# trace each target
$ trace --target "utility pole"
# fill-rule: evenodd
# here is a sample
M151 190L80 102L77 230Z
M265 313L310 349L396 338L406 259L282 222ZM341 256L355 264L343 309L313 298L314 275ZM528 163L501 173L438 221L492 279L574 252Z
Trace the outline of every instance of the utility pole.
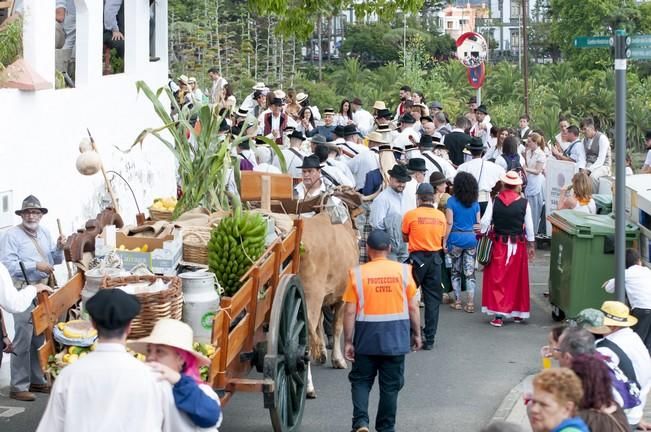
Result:
M528 73L528 34L527 30L528 12L528 4L527 0L522 0L521 7L522 5L522 39L521 37L522 45L522 65L524 85L524 102L525 114L529 116Z
M615 255L616 263L615 292L617 300L624 302L625 298L626 222L626 216L624 199L626 187L625 165L626 153L626 100L627 84L626 80L627 58L626 52L630 42L627 38L625 30L616 30L614 38L614 63L616 87L615 121L616 177L616 189L615 193L617 198L615 205Z
M407 12L403 11L403 68L407 69L406 68L407 62L406 43L407 25L407 18L406 13Z

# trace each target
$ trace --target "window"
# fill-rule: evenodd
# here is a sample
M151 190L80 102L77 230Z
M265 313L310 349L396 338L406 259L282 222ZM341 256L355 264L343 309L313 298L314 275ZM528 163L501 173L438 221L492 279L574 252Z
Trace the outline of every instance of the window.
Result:
M447 29L449 30L453 29L453 21L447 21Z
M461 19L459 22L459 23L462 28L468 24L468 20L466 19Z
M517 30L512 30L511 33L511 45L512 49L517 50L521 49L520 48L520 38L519 31Z
M521 13L521 8L520 1L522 0L511 0L511 18L513 19L519 17Z

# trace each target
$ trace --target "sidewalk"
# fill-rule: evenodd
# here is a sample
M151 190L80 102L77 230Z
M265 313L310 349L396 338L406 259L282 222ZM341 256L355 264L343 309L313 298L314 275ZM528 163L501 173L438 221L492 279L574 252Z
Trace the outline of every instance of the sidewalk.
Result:
M526 388L529 393L534 375L530 375L526 377L509 392L500 405L490 422L500 420L514 423L519 425L527 432L532 432L527 415L526 409L523 396ZM647 399L646 405L643 418L647 421L651 421L651 399Z

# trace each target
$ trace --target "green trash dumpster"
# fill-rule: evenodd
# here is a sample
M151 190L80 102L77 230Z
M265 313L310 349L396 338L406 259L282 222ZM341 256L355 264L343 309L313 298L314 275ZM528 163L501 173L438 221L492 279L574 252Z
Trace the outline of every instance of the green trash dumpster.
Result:
M614 294L607 294L602 286L607 280L613 278L615 274L615 219L610 215L594 215L572 210L560 210L551 214L549 218L552 228L549 280L550 300L552 307L552 318L558 322L566 317L572 318L585 308L599 308L604 300L614 300ZM638 228L627 222L626 235L627 247L633 247L637 244Z
M613 196L609 194L608 195L604 194L593 194L592 197L596 204L597 214L608 214L612 213L613 201Z

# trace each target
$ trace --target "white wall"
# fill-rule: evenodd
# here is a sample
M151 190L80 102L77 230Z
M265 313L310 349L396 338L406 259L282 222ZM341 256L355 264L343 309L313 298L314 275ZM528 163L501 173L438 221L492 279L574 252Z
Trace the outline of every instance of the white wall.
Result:
M101 76L102 3L94 0L77 0L77 88L28 92L11 89L0 89L0 191L13 190L13 206L18 209L24 196L35 194L51 212L42 221L52 231L56 231L56 218L60 218L67 234L101 210L104 184L101 174L90 177L80 175L75 168L79 140L86 135L86 127L93 134L106 168L118 171L128 179L136 194L142 210L157 196L174 195L176 190L174 160L170 152L151 137L128 155L122 155L114 146L127 149L143 129L161 125L147 98L136 93L135 81L142 79L154 89L167 84L167 0L157 0L157 51L160 61L150 63L148 54L149 20L148 1L126 0L125 7L126 35L125 74ZM54 0L25 0L24 57L46 80L54 76L53 20ZM135 204L123 181L116 178L113 183L126 223L135 222Z

